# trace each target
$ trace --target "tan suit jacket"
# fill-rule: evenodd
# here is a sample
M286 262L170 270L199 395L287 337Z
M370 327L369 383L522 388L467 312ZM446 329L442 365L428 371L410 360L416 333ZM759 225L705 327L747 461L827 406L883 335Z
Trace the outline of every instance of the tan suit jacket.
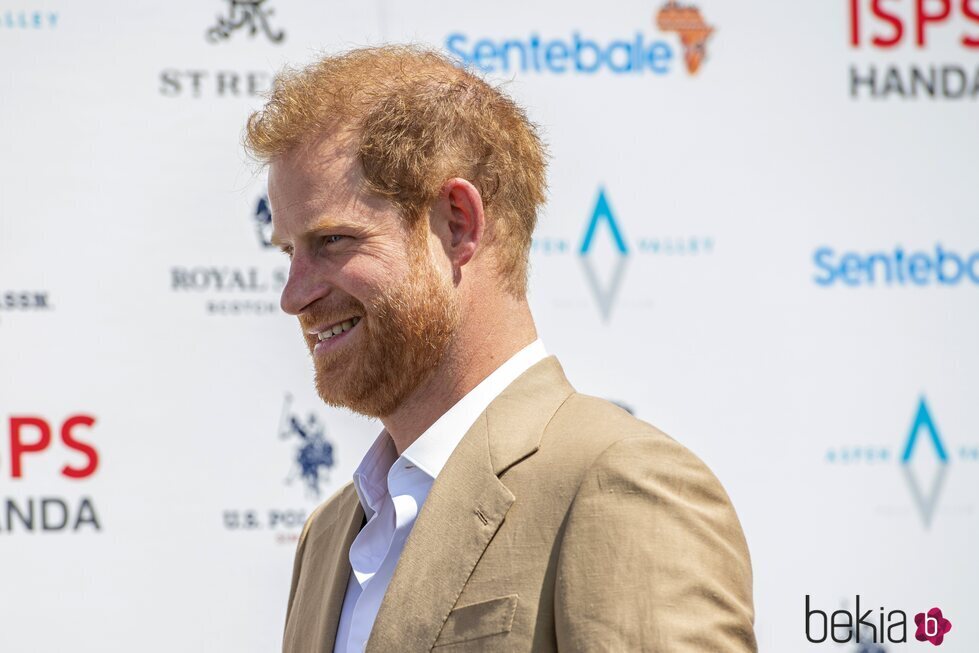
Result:
M740 524L722 486L699 459L667 436L609 402L575 393L553 355L535 364L498 396L467 432L437 478L409 536L382 603L366 649L368 653L488 651L624 651L741 653L755 650L750 559ZM285 653L331 653L350 571L348 552L365 516L351 483L313 512L300 537L289 599L283 648Z

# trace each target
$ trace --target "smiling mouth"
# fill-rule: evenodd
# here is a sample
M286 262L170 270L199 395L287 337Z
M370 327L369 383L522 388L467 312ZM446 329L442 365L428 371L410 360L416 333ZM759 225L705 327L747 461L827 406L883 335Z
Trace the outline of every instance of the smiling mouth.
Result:
M321 331L314 332L318 341L321 342L332 338L352 329L362 319L358 316L356 316L335 324Z

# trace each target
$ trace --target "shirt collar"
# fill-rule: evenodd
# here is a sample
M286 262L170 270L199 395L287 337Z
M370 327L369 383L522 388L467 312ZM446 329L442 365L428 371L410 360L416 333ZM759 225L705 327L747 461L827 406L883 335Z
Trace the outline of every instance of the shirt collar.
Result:
M543 343L538 339L519 351L502 364L442 415L405 450L401 457L433 480L437 477L460 440L493 400L522 373L547 356ZM382 430L354 473L353 480L358 496L368 518L375 512L388 492L387 481L388 473L399 458L393 442L386 430Z
M397 458L397 451L393 441L385 429L383 429L353 474L353 483L361 504L368 519L379 509L381 503L388 492L386 481L387 474Z
M493 400L518 377L533 365L546 357L547 353L541 341L537 339L522 349L502 364L441 416L401 454L433 479L437 477L460 440Z

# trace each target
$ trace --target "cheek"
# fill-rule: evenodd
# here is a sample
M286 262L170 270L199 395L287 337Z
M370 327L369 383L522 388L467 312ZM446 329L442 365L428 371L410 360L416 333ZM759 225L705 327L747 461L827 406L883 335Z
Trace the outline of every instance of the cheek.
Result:
M370 304L377 295L386 294L390 289L399 285L405 280L409 273L407 262L400 266L396 261L357 257L347 262L337 274L337 287L363 304Z
M404 240L397 238L389 237L364 248L356 263L357 269L372 278L386 278L393 280L403 278L410 269L410 252L413 246Z

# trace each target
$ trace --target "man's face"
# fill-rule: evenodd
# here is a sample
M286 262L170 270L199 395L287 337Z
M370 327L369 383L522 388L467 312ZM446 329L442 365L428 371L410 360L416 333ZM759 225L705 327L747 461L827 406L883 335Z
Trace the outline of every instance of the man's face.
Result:
M391 414L436 367L458 327L459 311L450 275L438 269L429 251L429 226L423 216L418 228L410 232L394 204L363 191L363 177L352 147L345 141L325 138L315 144L297 148L271 161L269 176L269 194L272 207L273 242L291 254L290 276L280 299L283 310L298 317L315 365L317 392L326 403L378 418Z

